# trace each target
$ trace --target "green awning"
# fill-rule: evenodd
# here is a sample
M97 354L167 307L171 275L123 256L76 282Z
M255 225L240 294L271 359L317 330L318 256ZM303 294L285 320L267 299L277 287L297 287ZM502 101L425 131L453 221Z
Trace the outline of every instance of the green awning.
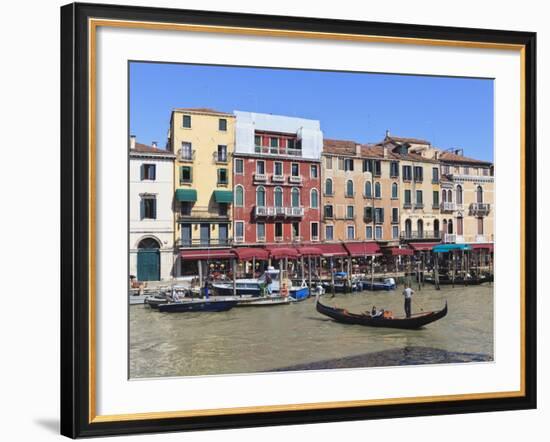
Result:
M446 253L452 251L467 251L472 250L471 246L467 244L441 244L434 246L432 250L436 253Z
M233 201L233 192L231 191L220 190L216 190L212 193L214 193L214 198L217 203L227 203L231 204Z
M194 189L176 189L176 201L185 202L196 202L197 200L197 191Z

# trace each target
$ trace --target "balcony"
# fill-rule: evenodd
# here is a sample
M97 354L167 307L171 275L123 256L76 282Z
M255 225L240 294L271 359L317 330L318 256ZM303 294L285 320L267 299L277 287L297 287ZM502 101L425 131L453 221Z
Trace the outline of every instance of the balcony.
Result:
M261 146L255 145L255 153L265 155L285 156L298 157L302 157L302 150L300 149L280 147Z
M180 149L177 154L177 159L181 162L193 162L195 159L196 150L184 150Z
M442 240L443 243L456 243L457 241L457 235L455 234L444 233Z
M304 208L302 207L287 207L285 210L285 215L288 217L303 217L304 215Z
M457 210L456 208L456 204L452 202L442 202L440 208L442 212L453 212Z
M422 203L415 203L414 206L415 209L422 209L424 208L424 204Z
M323 219L327 219L331 220L334 219L334 213L332 212L329 213L325 212L323 216L325 218Z
M217 207L216 210L211 210L207 207L200 207L194 206L191 210L184 213L177 213L177 222L188 222L190 221L195 222L199 222L200 220L211 221L209 220L229 221L229 215L227 211L225 213L221 213Z
M302 182L302 176L296 176L293 175L289 176L289 182L295 184L301 184Z
M406 209L411 209L412 207L412 203L408 202L404 202L403 204L403 208Z
M285 179L284 175L274 175L276 174L272 175L272 180L273 182L284 183Z
M254 175L254 181L259 182L266 182L267 180L267 174L263 173L264 174L256 173Z
M271 217L278 217L282 216L287 217L304 217L304 207L283 207L261 206L255 206L254 212L256 217L260 218Z
M489 214L490 210L490 204L484 203L471 203L470 206L469 211L470 209L470 214L476 216L485 216Z
M244 236L236 236L234 239L234 243L244 243Z
M438 240L442 238L442 231L402 231L400 235L400 239L405 240Z
M231 156L226 152L222 152L214 151L213 154L213 160L215 164L227 164L229 160L229 156Z
M284 239L282 236L275 236L274 241L280 243L278 242L283 242L283 238Z
M220 248L229 247L233 245L233 240L229 238L225 239L210 239L188 238L179 238L176 244L178 248Z

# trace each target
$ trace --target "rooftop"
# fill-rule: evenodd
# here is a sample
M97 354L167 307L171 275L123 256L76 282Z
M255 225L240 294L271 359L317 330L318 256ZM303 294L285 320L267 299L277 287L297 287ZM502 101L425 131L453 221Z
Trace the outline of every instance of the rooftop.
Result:
M179 112L192 114L205 115L213 115L220 116L233 117L234 119L234 115L231 113L224 112L209 108L174 108L173 111L175 112Z
M134 148L130 148L130 153L144 153L156 155L163 155L174 156L174 154L168 150L136 142Z
M492 162L480 160L475 159L456 154L454 152L450 152L442 151L439 156L441 162L450 163L461 164L476 165L480 165L488 166L492 165Z

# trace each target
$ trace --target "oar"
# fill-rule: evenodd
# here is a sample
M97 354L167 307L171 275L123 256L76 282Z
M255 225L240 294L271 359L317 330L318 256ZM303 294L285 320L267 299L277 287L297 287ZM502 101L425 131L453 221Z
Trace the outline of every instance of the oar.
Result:
M413 297L410 298L412 299L414 304L418 307L419 307L422 312L425 310L418 304L416 302L414 299L414 295Z

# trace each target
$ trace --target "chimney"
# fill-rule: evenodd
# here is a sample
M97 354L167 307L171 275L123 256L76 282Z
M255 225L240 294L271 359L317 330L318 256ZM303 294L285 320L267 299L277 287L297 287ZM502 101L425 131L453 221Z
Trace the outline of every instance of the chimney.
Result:
M390 133L389 129L387 129L385 135L386 138L389 138L390 137Z
M463 156L463 149L459 148L458 148L454 150L454 154L456 155Z
M361 146L360 144L356 144L355 147L355 155L357 156L361 156Z
M152 147L154 148L158 148L158 144L157 141L152 141Z
M435 150L434 153L434 158L437 162L439 159L439 153L441 153L437 150Z
M136 140L136 136L134 135L130 135L130 149L134 150L135 148Z
M388 158L388 149L389 148L385 147L383 149L383 156L385 159Z

